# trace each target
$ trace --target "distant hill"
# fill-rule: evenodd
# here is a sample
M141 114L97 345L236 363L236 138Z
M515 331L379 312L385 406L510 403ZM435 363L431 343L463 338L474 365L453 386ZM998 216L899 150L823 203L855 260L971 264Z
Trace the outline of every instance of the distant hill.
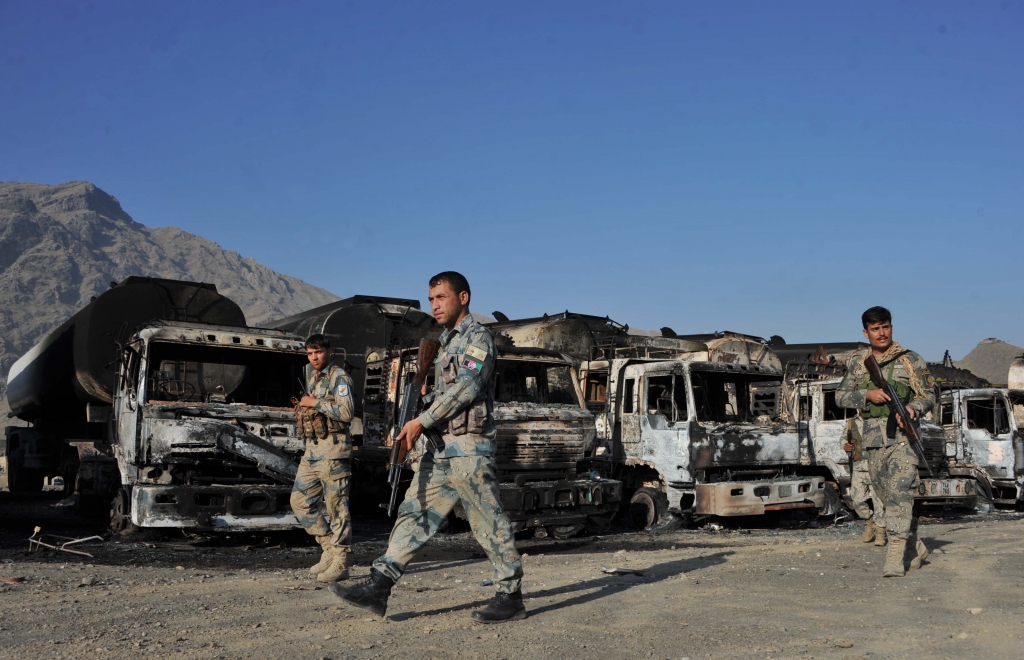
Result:
M242 307L250 325L297 313L339 299L336 295L290 276L281 274L206 239L173 227L149 228L131 219L115 198L88 182L73 182L57 185L0 182L0 415L7 420L6 377L12 363L47 333L109 287L110 282L137 275L210 282Z
M982 341L962 360L955 362L955 366L967 369L995 385L1006 386L1009 368L1012 361L1017 356L1024 355L1024 348L1019 347L994 338L990 338Z

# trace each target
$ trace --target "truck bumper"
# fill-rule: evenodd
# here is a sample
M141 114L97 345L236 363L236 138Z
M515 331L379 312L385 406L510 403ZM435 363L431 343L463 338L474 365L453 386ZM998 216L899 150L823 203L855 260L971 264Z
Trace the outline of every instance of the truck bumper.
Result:
M976 483L974 479L953 477L944 479L922 478L915 496L915 500L924 504L942 504L975 497L977 493Z
M607 479L567 480L526 482L520 485L507 483L500 484L502 502L506 513L517 530L534 527L561 526L584 524L589 517L613 514L622 506L623 487L620 481Z
M760 482L756 481L728 482L695 485L695 513L700 515L737 516L762 515L766 512L805 508L822 508L825 503L825 478L818 476Z
M169 527L202 529L216 531L263 531L286 530L298 526L298 522L290 507L290 487L266 485L220 486L186 486L136 485L132 490L131 522L140 527Z

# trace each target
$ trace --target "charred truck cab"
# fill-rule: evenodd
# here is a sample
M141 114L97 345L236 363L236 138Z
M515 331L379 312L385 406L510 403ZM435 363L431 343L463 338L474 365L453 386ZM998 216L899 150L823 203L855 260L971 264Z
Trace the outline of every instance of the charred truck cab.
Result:
M775 365L708 360L708 351L682 353L669 360L657 359L651 351L634 347L613 349L614 358L583 362L580 373L589 410L597 414L599 434L594 460L606 460L631 493L630 516L636 527L666 526L692 515L741 516L794 509L819 510L825 505L826 472L816 469L810 448L795 426L780 420L779 407L782 373Z
M596 432L593 417L584 407L575 369L569 359L554 351L532 348L514 348L498 337L497 349L494 419L497 430L496 461L503 504L515 531L533 529L537 537L552 536L563 539L582 531L588 521L606 525L622 506L622 482L607 477L607 471L587 466L595 448ZM393 440L401 393L415 371L416 348L388 353L374 351L378 360L368 360L363 410L364 436L357 458L364 471L382 472ZM457 506L456 515L464 516Z
M229 531L289 529L297 524L289 504L291 485L304 445L298 434L290 400L303 382L305 354L301 338L271 330L163 321L146 324L122 344L108 426L108 448L116 460L120 479L114 493L111 524L116 531L136 527L177 527Z

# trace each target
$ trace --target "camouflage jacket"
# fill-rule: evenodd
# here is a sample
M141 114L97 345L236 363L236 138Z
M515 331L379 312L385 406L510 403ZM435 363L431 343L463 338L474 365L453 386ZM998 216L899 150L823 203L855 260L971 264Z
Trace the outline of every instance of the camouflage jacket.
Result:
M483 455L492 457L496 450L496 433L492 414L494 397L496 352L493 338L489 330L477 322L471 315L467 315L453 330L445 330L440 337L441 349L435 362L436 396L431 406L418 417L425 428L437 427L444 430L446 447L442 457Z
M352 451L349 425L354 415L353 384L351 377L340 367L332 363L322 373L311 369L307 379L307 393L317 399L316 407L304 409L310 413L310 424L304 424L301 418L298 423L305 428L299 430L306 439L306 460L349 459ZM315 427L311 432L310 425Z
M863 364L871 348L857 352L847 365L847 372L836 393L836 404L841 407L860 409L859 423L862 447L867 448L884 447L907 440L897 426L896 439L888 439L886 433L890 406L871 404L866 397L867 390L876 388ZM905 351L895 342L878 361L883 375L902 395L905 405L914 410L916 419L920 420L931 411L934 404L934 383L924 360L915 352Z

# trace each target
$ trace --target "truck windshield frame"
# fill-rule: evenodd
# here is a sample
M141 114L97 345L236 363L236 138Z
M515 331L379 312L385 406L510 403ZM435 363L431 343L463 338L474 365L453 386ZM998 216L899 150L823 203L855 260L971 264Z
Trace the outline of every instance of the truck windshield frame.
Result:
M255 349L239 346L181 344L163 341L151 341L146 348L146 402L150 404L186 404L190 405L231 404L275 408L291 408L291 396L301 395L305 388L305 366L307 359L303 354Z
M571 366L562 362L542 360L524 360L512 358L498 358L496 365L495 403L562 404L576 406L580 405L572 380L573 376Z
M773 421L777 419L782 385L782 375L768 374L756 372L739 372L708 369L691 368L689 374L695 407L694 414L697 421L707 423L754 423L762 420L766 417Z

